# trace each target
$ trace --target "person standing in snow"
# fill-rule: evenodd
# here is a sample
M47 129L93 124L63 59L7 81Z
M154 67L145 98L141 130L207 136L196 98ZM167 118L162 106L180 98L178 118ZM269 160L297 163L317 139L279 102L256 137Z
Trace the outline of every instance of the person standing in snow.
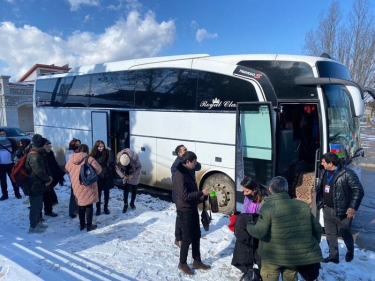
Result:
M190 244L192 244L193 269L201 269L206 270L211 268L211 266L203 263L201 260L200 245L200 241L201 235L198 209L197 208L199 203L204 201L204 196L208 196L210 192L208 188L201 191L198 188L195 177L195 168L197 164L197 157L194 152L186 151L183 156L172 179L173 183L173 188L172 192L174 193L176 208L177 206L177 215L180 220L182 231L182 241L180 249L180 255L178 267L182 272L189 275L193 275L194 273L187 263L188 252Z
M100 165L93 157L89 156L89 147L85 144L81 144L78 149L77 152L71 155L69 160L65 167L65 168L69 174L71 180L73 192L79 207L79 214L80 228L81 232L86 226L88 231L95 230L97 227L97 225L92 224L93 216L93 203L99 202L97 181L88 186L81 184L80 177L80 170L85 161L86 157L88 157L88 164L92 165L92 166L98 175L101 173L102 169ZM86 217L86 223L85 220L85 215Z

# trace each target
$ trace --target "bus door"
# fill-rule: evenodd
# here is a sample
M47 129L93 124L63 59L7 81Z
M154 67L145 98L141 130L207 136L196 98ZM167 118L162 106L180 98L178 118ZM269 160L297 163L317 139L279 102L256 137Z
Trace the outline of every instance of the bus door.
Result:
M97 140L101 140L106 144L104 145L108 146L108 112L104 111L92 111L91 114L92 134L92 146L94 145Z
M261 183L265 185L275 176L275 132L274 120L276 115L270 102L251 102L249 103L237 103L236 122L236 163L235 167L236 181L236 209L239 209L238 204L242 204L244 198L240 183L244 175L248 175L256 178Z

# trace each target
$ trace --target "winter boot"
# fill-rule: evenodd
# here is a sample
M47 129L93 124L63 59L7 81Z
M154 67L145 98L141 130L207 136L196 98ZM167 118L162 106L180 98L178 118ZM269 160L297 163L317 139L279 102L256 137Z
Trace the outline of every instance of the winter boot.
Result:
M93 217L93 208L86 208L86 214L87 226L87 230L88 232L92 230L95 230L97 227L97 225L93 225L92 223Z
M104 192L104 212L106 215L110 214L110 212L108 208L109 196L109 190L105 191Z
M193 269L200 269L207 270L211 268L211 266L203 263L202 262L198 260L194 260L193 265Z
M86 224L85 223L85 217L86 211L86 207L79 207L79 213L80 229L82 231L84 229Z
M128 204L124 204L123 211L123 213L126 213L128 208Z
M194 275L194 274L193 270L189 267L187 263L179 263L178 266L179 269L184 273L188 275Z

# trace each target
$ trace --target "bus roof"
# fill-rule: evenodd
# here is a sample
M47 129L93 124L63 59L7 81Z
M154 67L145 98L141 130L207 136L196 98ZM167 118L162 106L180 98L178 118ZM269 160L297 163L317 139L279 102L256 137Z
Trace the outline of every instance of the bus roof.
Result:
M341 64L341 63L332 59L321 57L297 55L275 54L241 54L233 55L211 56L207 54L192 54L188 55L168 56L160 57L156 57L127 60L104 63L76 67L71 69L68 73L60 74L54 74L53 77L59 77L75 75L90 74L106 72L112 72L128 70L132 68L137 68L149 64L160 64L162 67L164 62L170 65L174 62L181 61L186 61L187 65L191 65L193 60L201 60L214 61L222 63L236 65L241 61L252 61L256 60L275 61L299 61L307 63L312 67L314 67L317 61L330 61ZM44 78L51 77L49 74L38 78Z

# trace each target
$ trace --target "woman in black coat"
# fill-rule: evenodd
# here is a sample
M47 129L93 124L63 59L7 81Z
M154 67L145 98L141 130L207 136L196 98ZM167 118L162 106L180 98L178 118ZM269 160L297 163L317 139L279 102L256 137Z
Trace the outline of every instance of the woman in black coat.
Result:
M101 139L95 142L95 143L90 155L99 163L102 168L102 172L99 176L98 184L98 188L99 202L96 203L96 209L97 207L96 214L97 216L101 214L101 197L102 191L104 194L104 213L108 215L110 212L108 208L109 198L109 191L113 186L113 180L112 171L114 163L114 157L112 151L108 148L106 148L104 143Z

